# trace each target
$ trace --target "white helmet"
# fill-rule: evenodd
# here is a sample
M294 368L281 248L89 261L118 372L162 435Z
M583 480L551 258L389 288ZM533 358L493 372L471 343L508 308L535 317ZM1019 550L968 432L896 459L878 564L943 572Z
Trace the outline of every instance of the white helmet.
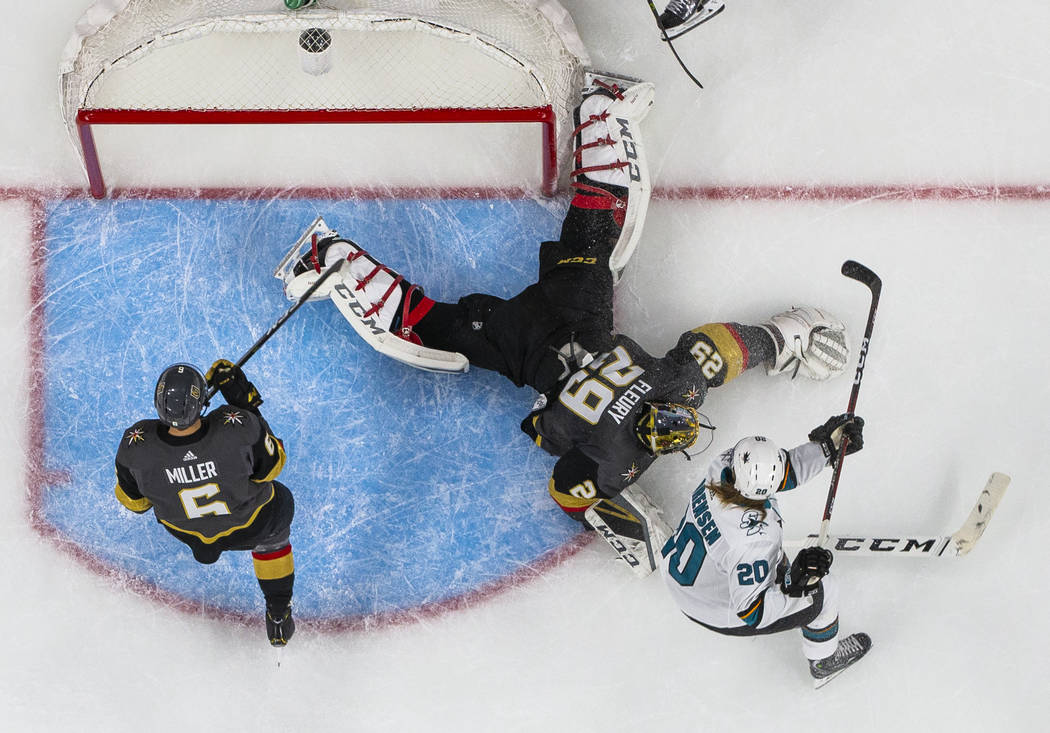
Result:
M733 448L733 470L735 478L734 485L738 492L746 498L754 500L764 500L776 493L781 487L785 478L785 454L773 442L762 436L752 436L739 441Z

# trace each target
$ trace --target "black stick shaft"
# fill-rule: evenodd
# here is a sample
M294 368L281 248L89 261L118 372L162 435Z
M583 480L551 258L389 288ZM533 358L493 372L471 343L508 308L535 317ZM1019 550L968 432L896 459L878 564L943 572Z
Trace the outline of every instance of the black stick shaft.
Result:
M677 51L670 39L666 37L665 29L660 21L660 15L654 4L653 0L647 0L651 11L655 19L660 32L665 35L665 40L672 52L676 60L686 74L695 85L702 89L704 88L701 82L696 78L683 61Z
M857 262L850 260L842 264L842 275L859 281L868 286L871 292L870 306L863 339L860 348L858 363L846 413L852 416L855 412L857 402L881 292L881 280L872 270ZM821 524L818 545L823 547L827 538L829 525L834 506L839 481L848 445L848 436L844 434L834 465L834 470Z
M337 271L342 263L341 259L327 269L303 294L292 306L287 309L284 313L238 360L235 365L240 368L253 356L322 285L329 277ZM205 401L207 404L217 391L217 387L210 387Z

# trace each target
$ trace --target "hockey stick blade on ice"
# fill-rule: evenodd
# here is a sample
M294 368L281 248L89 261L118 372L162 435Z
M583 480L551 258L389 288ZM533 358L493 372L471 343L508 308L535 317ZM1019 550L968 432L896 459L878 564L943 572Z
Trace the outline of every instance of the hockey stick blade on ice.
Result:
M960 557L969 553L983 534L1011 480L1008 475L996 472L991 474L972 511L960 528L951 535L923 536L902 534L892 535L846 535L830 536L826 538L826 546L837 553L868 556L877 555L889 555L911 557ZM793 551L815 544L819 536L810 534L805 540L784 542L785 548Z
M860 282L868 287L871 295L869 312L862 341L854 380L847 408L847 414L854 415L876 315L882 287L881 279L870 269L856 261L848 260L841 266L841 272L844 276ZM839 481L848 445L848 437L844 436L834 463L834 470L819 533L819 546L825 546Z
M344 261L340 260L328 268L300 297L294 304L285 311L282 315L238 360L235 365L238 368L243 366L287 321L321 286L329 277L339 270ZM208 404L218 389L210 386L204 404Z

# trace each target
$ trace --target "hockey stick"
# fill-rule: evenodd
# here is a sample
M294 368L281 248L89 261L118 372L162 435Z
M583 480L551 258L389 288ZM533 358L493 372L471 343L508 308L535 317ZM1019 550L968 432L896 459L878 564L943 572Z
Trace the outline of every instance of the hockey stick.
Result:
M971 513L957 531L948 536L872 535L831 536L824 538L835 552L866 556L891 554L896 556L917 557L959 557L969 553L983 534L998 504L1010 483L1010 476L997 472L991 474ZM785 549L797 550L805 546L812 546L818 535L811 534L804 540L784 542Z
M328 268L300 297L235 363L235 367L240 368L281 328L284 324L321 286L331 275L338 271L344 260L340 260ZM217 391L217 387L210 386L203 404L208 404Z
M667 34L660 20L660 16L654 4L653 0L647 0L648 4L663 38L667 43L678 63L687 75L700 89L704 88L702 84L693 74L685 64Z
M848 260L842 265L841 272L844 276L859 281L869 288L871 297L869 313L860 349L859 359L847 409L847 414L853 417L858 397L882 286L881 280L872 270L853 260ZM834 465L834 470L820 527L818 546L822 547L826 545L830 520L834 505L837 489L848 444L848 436L844 434Z

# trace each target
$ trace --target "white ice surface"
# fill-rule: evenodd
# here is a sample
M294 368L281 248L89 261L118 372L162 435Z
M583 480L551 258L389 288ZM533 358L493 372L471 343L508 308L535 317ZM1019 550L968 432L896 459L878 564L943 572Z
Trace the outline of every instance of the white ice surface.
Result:
M845 466L832 527L836 531L941 533L964 519L990 471L1005 471L1014 480L987 533L970 556L956 561L839 558L843 631L867 630L876 643L868 659L818 693L811 691L795 635L746 640L719 637L683 620L655 576L639 582L595 543L567 563L470 609L401 627L338 635L301 634L281 653L268 648L257 629L228 626L161 607L91 573L37 536L27 524L24 481L25 407L29 289L21 275L31 246L31 208L19 193L24 187L82 186L81 174L58 115L55 66L69 29L84 8L81 0L12 5L0 34L0 62L9 113L0 119L0 186L20 190L0 204L5 287L0 289L0 326L8 391L0 392L4 512L0 523L9 598L0 607L5 642L0 684L4 731L326 730L514 731L767 730L1032 731L1046 728L1050 643L1045 436L1050 393L1046 376L1050 202L928 201L754 202L654 201L640 248L617 294L619 326L655 352L672 344L680 331L711 320L755 321L795 302L815 302L843 315L857 340L867 306L864 289L836 274L842 259L857 258L883 275L885 290L858 410L868 421L866 448ZM1050 187L1050 67L1046 42L1050 6L1030 0L991 5L973 0L912 3L732 2L721 17L678 42L707 91L693 89L655 36L645 3L568 2L597 65L657 81L659 96L645 128L656 186L916 185ZM790 444L847 402L848 380L821 385L768 379L756 369L710 397L705 409L718 425L718 447L756 431ZM473 184L489 173L487 166L426 157L408 173L362 153L363 166L332 167L333 182ZM661 461L646 475L662 503L676 515L708 456ZM816 530L827 484L822 480L783 501L789 536ZM201 184L259 183L243 156L194 170ZM523 181L536 175L531 152L485 151ZM164 173L133 164L115 170L122 181ZM291 138L277 135L259 148L287 146ZM476 162L468 146L456 159Z

